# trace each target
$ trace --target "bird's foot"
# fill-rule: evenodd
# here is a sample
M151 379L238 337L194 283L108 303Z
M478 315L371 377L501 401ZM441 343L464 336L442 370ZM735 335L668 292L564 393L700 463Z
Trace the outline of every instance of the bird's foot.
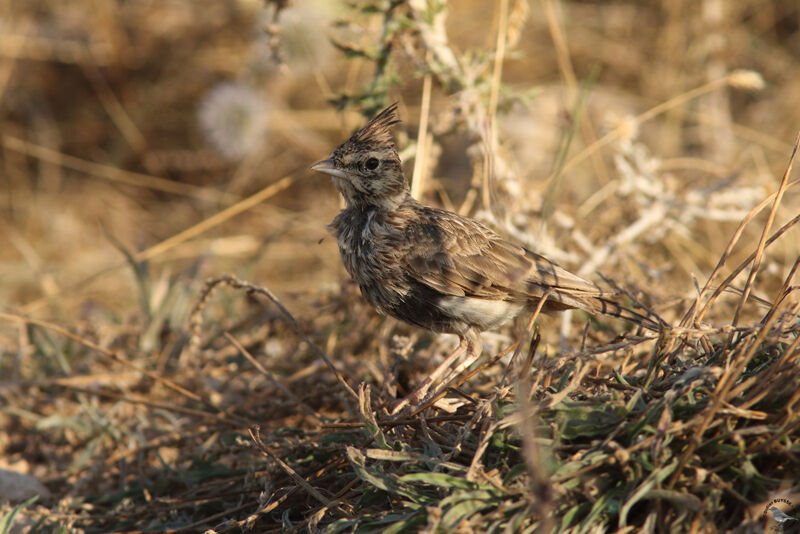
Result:
M389 408L389 412L392 417L409 416L424 408L431 402L429 401L440 393L435 391L426 396L424 393L415 392L393 403ZM463 399L442 397L429 405L438 408L448 413L454 413L466 403Z
M414 392L409 395L390 404L389 411L390 416L397 418L398 417L406 415L411 415L420 405L425 394L420 395L416 392Z
M409 415L423 405L423 401L426 400L428 391L433 381L429 378L424 381L413 391L405 397L394 402L390 407L390 415L394 416L398 416L402 414Z
M447 413L451 414L455 413L458 409L466 404L466 400L459 398L452 397L454 398L443 397L443 398L437 400L432 406L439 408Z

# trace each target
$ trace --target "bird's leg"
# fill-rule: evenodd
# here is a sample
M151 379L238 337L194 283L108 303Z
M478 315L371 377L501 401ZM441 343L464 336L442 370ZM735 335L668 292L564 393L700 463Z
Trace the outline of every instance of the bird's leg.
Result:
M465 337L467 341L466 357L458 366L451 370L441 382L441 386L440 390L444 388L459 375L479 359L482 351L482 345L478 332L470 328ZM438 391L434 393L439 394Z
M396 402L391 408L391 414L395 415L399 413L406 407L414 407L418 405L426 395L431 386L445 374L456 359L466 350L469 352L470 346L470 341L466 335L460 338L458 345L432 373L410 394Z

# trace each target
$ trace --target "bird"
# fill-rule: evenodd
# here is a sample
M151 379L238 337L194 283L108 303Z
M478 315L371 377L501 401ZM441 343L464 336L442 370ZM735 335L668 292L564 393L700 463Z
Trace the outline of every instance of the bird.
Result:
M790 516L774 506L773 506L769 508L774 521L781 527L785 527L793 524L799 520L794 517Z
M345 201L345 207L326 228L336 239L344 267L359 288L365 300L380 312L415 326L438 333L451 333L459 337L459 344L416 390L396 404L392 413L397 414L406 407L416 407L431 397L429 388L447 374L449 379L466 369L479 358L482 348L479 333L498 327L527 310L539 308L546 313L578 308L593 314L603 314L622 318L657 330L658 323L623 307L613 299L615 294L566 270L547 258L501 236L480 221L443 209L422 204L412 197L392 133L393 127L399 123L398 104L394 103L381 111L363 127L332 151L327 158L312 165L311 170L331 176L334 185ZM453 369L453 363L465 352L464 360Z

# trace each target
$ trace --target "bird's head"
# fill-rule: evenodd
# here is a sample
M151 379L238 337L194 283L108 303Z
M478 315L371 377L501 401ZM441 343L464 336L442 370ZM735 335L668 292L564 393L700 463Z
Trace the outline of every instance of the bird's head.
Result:
M391 127L400 122L397 113L397 102L383 110L366 125L334 150L328 158L313 165L312 170L331 175L335 185L343 196L348 207L395 207L408 195L408 186L391 132Z

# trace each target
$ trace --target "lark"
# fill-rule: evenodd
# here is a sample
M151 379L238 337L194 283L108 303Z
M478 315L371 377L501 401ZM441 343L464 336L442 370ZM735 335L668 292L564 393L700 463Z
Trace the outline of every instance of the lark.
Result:
M617 304L610 292L564 269L548 259L502 237L481 222L446 210L424 205L412 198L392 134L392 127L399 122L396 103L382 111L323 160L313 165L311 169L331 176L346 205L327 228L337 240L343 264L366 300L380 312L433 332L451 333L459 337L459 345L415 391L396 405L394 412L423 403L430 388L450 370L449 379L466 369L479 358L481 350L480 332L496 328L520 314L538 308L547 313L577 308L593 314L605 314L642 323L648 319ZM464 352L465 357L455 369L450 368Z

